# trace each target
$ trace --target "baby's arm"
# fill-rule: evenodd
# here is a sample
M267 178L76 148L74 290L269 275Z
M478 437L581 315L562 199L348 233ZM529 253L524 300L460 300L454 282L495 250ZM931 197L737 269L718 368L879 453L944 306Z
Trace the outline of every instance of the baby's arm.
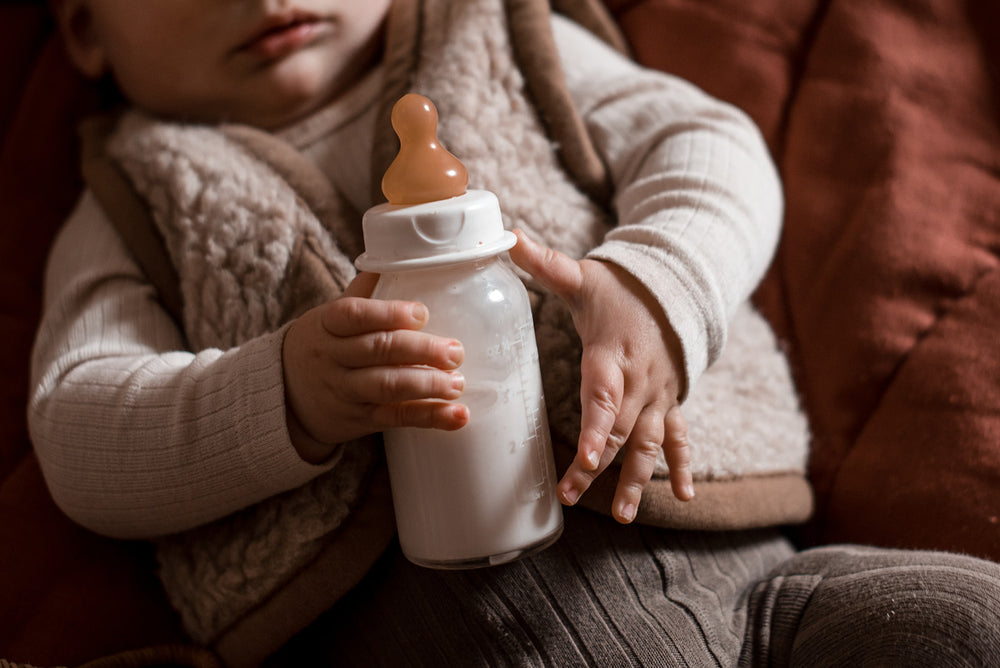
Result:
M637 389L637 402L659 383L678 392L671 405L683 400L689 388L722 351L728 322L738 304L746 299L770 261L777 242L782 210L780 182L759 131L741 111L711 98L681 79L643 69L608 49L576 25L557 17L553 24L569 87L598 151L608 167L614 184L618 225L579 265L583 276L601 277L600 283L618 283L618 295L633 294L647 324L656 323L670 352L667 368L657 370L648 392ZM620 337L619 349L644 350L642 326L629 331L612 317L602 315L620 307L612 301L615 290L606 287L601 297L596 288L581 288L577 305L570 302L587 346L586 322L599 322ZM587 458L612 418L590 421L585 416L579 453L561 486L574 485L577 496L584 491L595 473L607 465L605 456L595 470ZM684 443L684 422L678 410L669 409L664 427L665 449L675 494L690 480ZM623 500L637 498L648 477L643 470L624 468L613 510L620 520ZM581 399L600 404L604 381L585 375ZM608 402L604 413L615 413L615 431L632 422L624 397L621 409ZM634 363L625 356L605 362L605 374L624 373ZM615 451L628 434L612 432L608 445ZM606 266L604 272L585 271L586 263L596 259ZM585 368L594 361L585 346ZM645 461L648 456L637 452L633 461Z
M377 275L362 273L351 284L341 298L313 308L292 324L285 338L283 359L290 425L296 447L305 460L319 462L329 455L335 444L392 427L407 426L453 430L465 425L469 418L467 406L447 402L461 396L465 380L457 370L465 354L459 341L420 333L428 318L427 308L416 302L369 300Z
M305 462L292 445L287 428L281 351L285 328L229 351L210 349L193 354L185 351L183 337L93 197L87 194L53 246L46 286L45 310L34 350L29 422L36 452L54 499L75 521L101 533L127 539L186 530L308 481L329 468Z
M617 264L641 282L653 295L682 344L684 356L682 394L718 356L724 346L729 318L756 286L773 257L780 230L783 205L780 180L759 130L741 110L711 97L682 79L642 68L603 45L581 27L559 17L553 24L569 87L596 147L611 173L618 224L587 257Z

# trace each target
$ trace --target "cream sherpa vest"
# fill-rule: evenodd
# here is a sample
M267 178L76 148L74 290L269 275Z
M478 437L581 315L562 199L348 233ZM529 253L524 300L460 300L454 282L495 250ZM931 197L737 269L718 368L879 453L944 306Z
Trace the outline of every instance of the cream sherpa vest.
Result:
M352 260L361 250L360 220L307 160L279 140L251 128L164 123L131 111L122 118L106 143L107 154L148 207L171 262L158 281L177 281L184 332L193 351L210 346L228 348L275 329L311 306L337 296L354 274ZM440 138L468 167L471 185L498 193L508 227L520 226L549 245L578 258L598 244L612 222L598 202L606 184L563 91L545 2L501 0L396 2L389 23L382 135L375 146L375 165L381 170L395 154L387 110L404 91L415 90L435 101L441 118ZM639 521L670 527L732 529L805 521L812 509L805 477L807 433L785 361L766 322L747 305L736 314L726 352L692 389L685 406L693 450L692 465L698 496L688 505L673 500L662 459L641 506ZM335 544L348 542L343 563L330 563L342 583L330 589L330 604L358 579L385 545L393 529L384 512L374 531L353 532L351 516L388 501L386 494L365 491L380 467L377 439L341 445L334 468L311 483L212 524L158 542L162 581L195 640L210 643ZM579 425L579 346L568 311L555 299L537 295L536 330L557 457L563 466L573 456ZM597 481L582 502L607 513L616 475L614 469ZM97 186L98 177L90 182L112 217L125 196ZM559 136L562 154L553 151L552 134ZM118 224L128 241L130 223ZM560 114L546 125L539 119Z

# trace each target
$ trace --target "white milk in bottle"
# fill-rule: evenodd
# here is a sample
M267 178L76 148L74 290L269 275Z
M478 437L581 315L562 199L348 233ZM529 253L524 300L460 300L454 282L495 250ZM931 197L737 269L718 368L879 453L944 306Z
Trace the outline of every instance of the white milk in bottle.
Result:
M384 436L393 500L402 551L414 563L435 568L468 568L503 563L537 551L556 541L562 530L562 511L555 493L555 472L528 295L523 284L510 267L504 253L515 244L514 234L504 230L497 197L484 190L466 190L466 168L436 142L436 111L428 99L410 93L397 102L392 118L402 149L382 181L388 203L371 208L364 216L365 253L356 260L360 269L381 274L373 298L420 301L427 306L430 316L423 331L462 341L466 354L461 368L467 387L459 401L469 407L470 423L455 431L414 428L387 429Z

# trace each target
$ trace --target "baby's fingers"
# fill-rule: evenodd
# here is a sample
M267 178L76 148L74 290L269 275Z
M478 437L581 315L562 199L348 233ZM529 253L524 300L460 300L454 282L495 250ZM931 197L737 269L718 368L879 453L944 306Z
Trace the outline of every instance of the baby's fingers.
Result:
M586 351L582 362L581 405L582 411L580 436L576 456L559 484L558 491L564 503L572 506L588 488L594 479L610 464L631 428L631 424L623 425L621 438L609 443L617 422L621 420L624 385L624 378L620 368L605 356L592 351Z
M457 430L469 422L469 410L465 405L436 401L412 401L397 404L379 405L374 407L372 413L372 420L383 429L398 427L410 427L449 430Z
M460 341L403 329L381 330L341 339L339 345L333 352L335 360L344 368L353 369L366 367L385 366L423 365L446 370L454 369L460 366L464 358L464 349Z
M674 405L668 412L664 419L664 433L663 450L669 471L672 490L676 498L683 501L691 500L694 496L693 480L690 468L690 448L687 435L687 426L679 405Z
M664 421L661 410L648 407L640 415L626 445L615 496L612 506L612 514L619 522L629 523L634 520L645 487L651 479L664 436Z
M356 297L342 297L325 304L322 308L321 324L326 332L337 337L349 337L380 330L394 330L398 329L419 330L426 325L429 315L425 305L415 302L392 300L380 300Z
M344 376L343 388L330 388L334 391L342 391L356 403L372 405L385 405L424 399L456 400L460 397L465 388L465 380L463 375L457 371L448 372L422 367L367 367L348 371Z
M587 491L592 483L613 461L617 451L611 448L606 448L597 466L592 469L581 466L579 456L572 461L557 486L557 493L562 503L572 506L577 503L582 494Z
M597 469L616 424L620 419L624 394L625 379L622 370L611 354L597 350L589 349L584 351L581 367L581 430L578 447L577 459L583 469L593 471ZM617 444L620 448L631 427L629 423Z

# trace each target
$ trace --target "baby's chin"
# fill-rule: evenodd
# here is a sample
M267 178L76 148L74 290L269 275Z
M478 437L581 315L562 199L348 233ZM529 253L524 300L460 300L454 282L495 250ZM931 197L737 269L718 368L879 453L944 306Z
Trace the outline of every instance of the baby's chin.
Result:
M241 106L245 107L244 122L271 130L286 126L315 111L334 99L352 85L354 81L344 81L343 73L339 72L317 53L302 53L286 62L276 64L266 70L258 72L256 78L243 89L248 97Z
M282 129L306 117L326 104L332 97L328 95L311 95L309 96L285 96L281 98L272 98L255 105L240 105L237 110L218 119L254 126L269 131Z
M234 75L228 72L221 76L208 76L191 84L173 87L168 95L157 89L156 95L133 95L129 97L139 106L157 115L203 123L234 122L271 130L283 128L307 116L333 100L354 84L353 78L345 76L316 53L301 53L293 57L253 72Z

